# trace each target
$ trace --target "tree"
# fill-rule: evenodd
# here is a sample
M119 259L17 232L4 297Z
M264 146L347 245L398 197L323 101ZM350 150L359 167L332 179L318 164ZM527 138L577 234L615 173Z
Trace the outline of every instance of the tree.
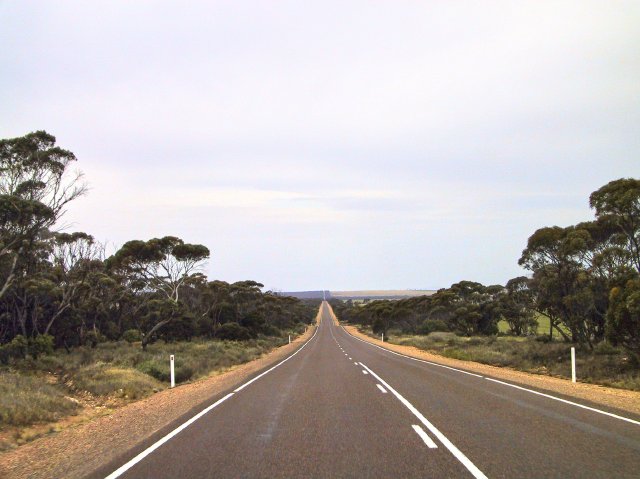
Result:
M527 248L523 252L518 264L533 271L533 278L530 284L538 311L548 316L551 324L550 328L555 328L562 336L567 338L558 323L562 323L571 332L572 340L593 347L594 342L600 341L604 336L604 316L606 312L607 299L606 278L598 278L593 269L594 248L599 239L591 234L591 230L597 232L598 228L594 225L563 228L555 226L538 229L528 240Z
M636 271L640 274L640 180L628 178L611 181L590 195L590 206L595 209L596 218L607 218L617 227L626 240L631 262Z
M451 286L450 290L454 297L452 302L453 314L450 320L457 331L465 335L478 334L494 334L498 332L497 324L500 318L500 312L499 303L497 299L503 290L501 285L485 286L479 283L470 281L462 281Z
M202 266L203 261L209 257L210 253L206 246L195 244L187 244L177 237L167 236L160 239L156 238L146 241L135 240L127 242L108 261L109 266L121 272L139 297L149 296L147 303L150 307L147 317L150 321L146 332L143 337L142 345L145 349L155 333L174 318L179 307L180 291L192 274ZM154 292L161 298L153 298Z
M44 131L37 131L18 138L0 140L0 275L0 298L4 297L15 278L20 258L34 241L39 233L54 225L61 217L67 204L86 192L86 186L82 181L82 174L78 172L70 172L70 164L77 160L74 154L55 145L55 138Z
M512 333L518 336L523 335L536 330L537 324L534 313L532 293L529 287L530 280L525 277L518 277L512 279L507 282L504 293L500 297L500 306L502 315L509 326Z
M640 360L640 279L634 279L629 281L622 287L616 287L612 289L610 297L611 304L607 317L607 337L615 344L620 344L632 354L637 364Z

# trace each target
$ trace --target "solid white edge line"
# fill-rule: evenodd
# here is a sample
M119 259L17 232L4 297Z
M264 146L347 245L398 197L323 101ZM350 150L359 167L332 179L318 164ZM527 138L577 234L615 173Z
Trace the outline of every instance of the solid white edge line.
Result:
M166 435L158 441L140 453L132 459L104 478L107 479L113 479L117 478L132 467L138 463L154 451L164 444L183 430L229 398L234 395L234 393L230 393L225 396L214 403Z
M473 376L479 377L490 381L508 386L524 391L561 402L587 410L611 417L637 425L640 425L640 421L635 420L622 416L578 403L540 392L527 388L484 376L443 365L405 355L382 347L356 337L348 332L341 324L340 326L344 331L344 332L352 338L369 345L393 354L417 361L463 373Z
M483 378L484 376L459 369L444 365L429 361L416 358L393 351L388 349L369 342L352 335L348 332L341 326L345 333L357 340L369 345L393 354L403 357L416 361L451 370L469 375L476 377Z
M439 439L442 443L467 469L476 479L487 479L487 477L443 434L420 413L414 406L367 366L361 362L362 367L368 370L370 374L380 381L398 400L418 418L427 429Z
M378 384L376 384L376 385L382 393L386 394L387 392L387 391L382 385Z
M411 425L414 430L427 446L427 447L431 449L435 449L438 447L436 444L426 433L419 425Z
M489 382L490 381L508 386L534 394L558 401L568 404L594 412L612 417L621 420L637 425L640 425L640 421L635 420L608 412L595 408L547 394L530 389L495 379L490 378L486 378Z
M319 323L314 333L310 339L306 341L304 345L295 352L279 363L252 379L206 408L169 433L126 463L104 478L106 479L115 479L135 465L186 428L236 393L266 374L290 359L301 351L304 347L310 343L317 334L320 325Z

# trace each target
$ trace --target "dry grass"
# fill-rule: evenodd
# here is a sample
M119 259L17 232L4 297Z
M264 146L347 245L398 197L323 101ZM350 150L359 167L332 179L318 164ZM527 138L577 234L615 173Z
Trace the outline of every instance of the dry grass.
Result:
M4 425L21 426L41 422L54 421L64 416L72 414L78 409L78 403L67 396L64 388L54 384L49 384L45 377L25 375L11 372L0 372L0 426Z
M267 337L248 341L200 341L169 343L160 342L150 345L144 352L139 345L122 342L101 343L95 348L83 347L74 349L70 353L60 350L51 355L39 358L15 361L10 369L0 369L0 430L16 426L22 427L50 422L75 413L81 403L89 402L99 405L112 405L143 398L168 387L169 383L169 354L175 354L176 383L184 383L256 359L276 347L287 343L284 338Z
M451 333L434 332L428 335L391 335L388 341L394 344L410 346L446 357L454 359L473 361L494 366L507 367L522 371L565 378L571 378L570 349L572 345L561 341L542 342L530 337L490 336L461 337ZM640 371L630 362L628 357L622 349L604 343L592 350L576 348L576 366L578 378L581 382L585 382L619 388L640 391Z
M81 368L75 373L69 385L79 391L88 392L95 396L115 396L127 399L138 399L158 391L164 387L159 381L145 374L134 369L109 366L103 363L98 363Z

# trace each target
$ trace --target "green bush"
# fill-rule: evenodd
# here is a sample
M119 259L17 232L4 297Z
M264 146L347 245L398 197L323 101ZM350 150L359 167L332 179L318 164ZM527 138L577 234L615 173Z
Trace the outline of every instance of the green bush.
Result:
M216 333L216 337L223 340L246 340L251 339L251 335L250 330L234 322L230 322L224 324L217 329Z
M126 331L122 334L122 339L130 343L138 342L142 340L142 336L140 331L136 329L130 329Z
M430 333L437 332L445 332L449 331L449 327L444 321L436 319L426 319L421 325L418 329L419 334L429 335Z
M154 378L160 381L166 382L170 381L169 360L162 364L155 359L149 359L137 365L136 368L137 370Z
M596 345L594 349L594 353L600 355L613 355L620 354L620 350L612 345L612 344L606 341L602 341L602 342Z
M8 358L25 358L27 354L29 347L28 341L23 335L18 335L13 338L11 342L3 346L3 348Z
M276 327L272 325L268 325L263 328L263 329L262 333L266 336L278 336L282 335L282 331Z
M39 335L29 340L29 352L35 359L42 355L48 354L52 354L54 349L54 337L45 333L44 335Z
M150 376L160 381L166 382L170 382L170 365L168 358L162 360L158 358L150 359L139 364L136 369L141 372ZM193 378L195 374L195 367L193 363L197 363L197 358L188 363L180 357L176 357L174 365L175 371L175 379L176 383L179 383L187 381Z
M375 318L372 324L372 330L374 334L379 335L385 332L386 328L386 325L383 319L378 317L379 318Z

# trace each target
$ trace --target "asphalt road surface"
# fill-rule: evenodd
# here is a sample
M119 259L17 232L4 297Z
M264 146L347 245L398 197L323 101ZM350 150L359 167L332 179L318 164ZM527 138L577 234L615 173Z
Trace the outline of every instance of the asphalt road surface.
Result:
M640 477L640 418L609 411L588 409L485 377L395 354L355 338L333 323L328 303L322 303L322 320L314 336L291 356L236 388L211 399L211 405L188 422L177 423L101 471L101 477L144 478L341 478L388 477L395 478L451 478L455 477L522 478L607 478Z

